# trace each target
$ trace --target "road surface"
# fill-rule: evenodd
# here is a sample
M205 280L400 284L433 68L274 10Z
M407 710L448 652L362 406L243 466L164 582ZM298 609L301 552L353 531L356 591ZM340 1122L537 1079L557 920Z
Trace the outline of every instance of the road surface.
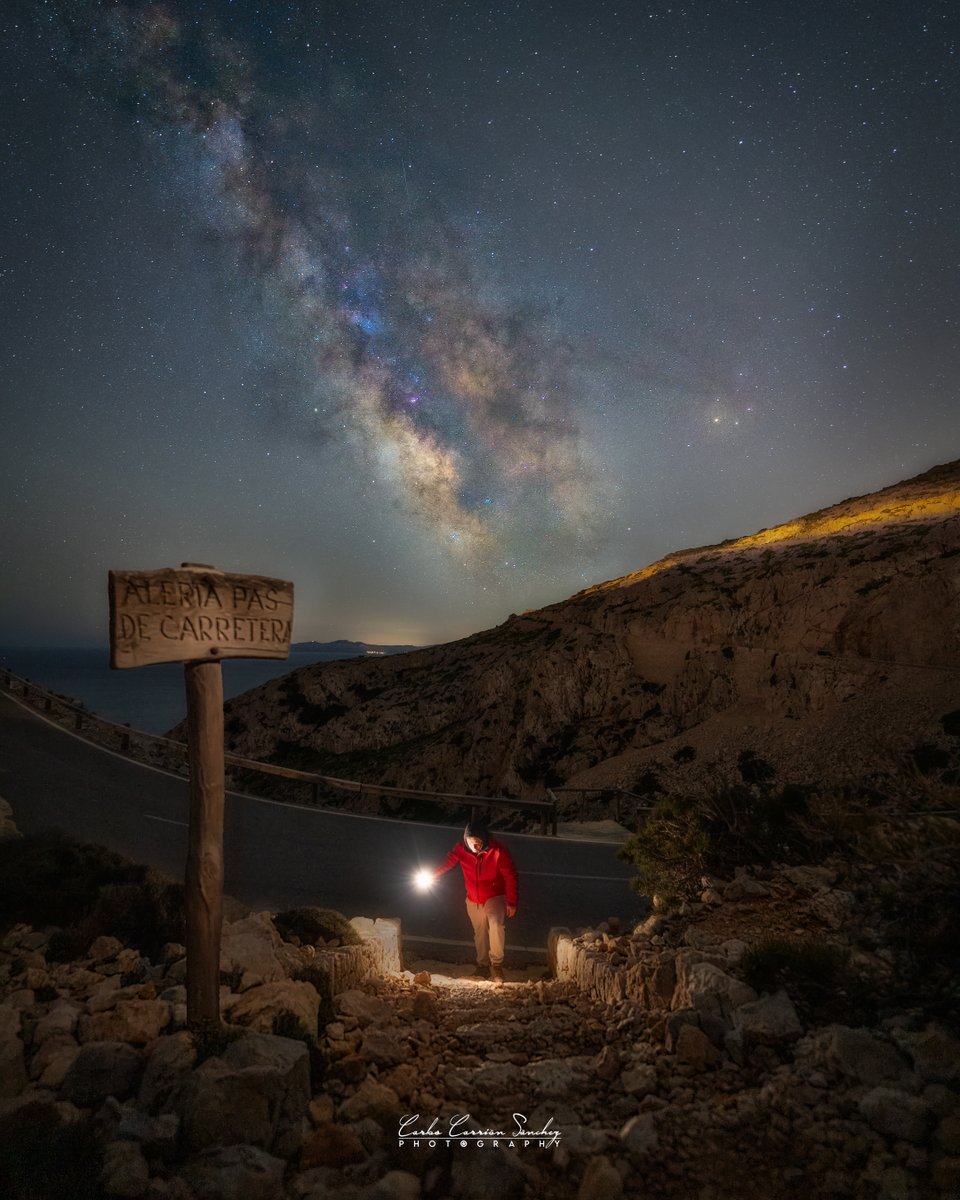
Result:
M460 869L455 867L426 895L413 889L412 876L417 867L437 865L461 834L460 828L361 816L227 792L225 826L225 891L250 907L275 911L299 905L323 905L353 915L400 917L408 953L468 961L472 945ZM26 834L56 828L79 840L95 842L182 878L187 844L188 786L183 777L130 761L60 727L8 695L0 695L0 794L11 803L19 829ZM617 859L615 845L519 834L497 834L509 847L520 872L520 914L508 923L508 964L542 956L549 928L560 924L575 930L615 915L628 923L645 913L644 902L628 889L629 867Z

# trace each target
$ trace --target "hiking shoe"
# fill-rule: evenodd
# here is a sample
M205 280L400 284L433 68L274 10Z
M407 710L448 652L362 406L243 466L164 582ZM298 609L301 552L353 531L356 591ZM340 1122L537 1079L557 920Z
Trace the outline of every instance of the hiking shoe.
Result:
M491 968L485 964L477 964L474 971L470 977L473 979L481 979L486 980L491 978Z
M491 964L490 971L490 979L496 983L504 983L504 976L503 969L501 964Z

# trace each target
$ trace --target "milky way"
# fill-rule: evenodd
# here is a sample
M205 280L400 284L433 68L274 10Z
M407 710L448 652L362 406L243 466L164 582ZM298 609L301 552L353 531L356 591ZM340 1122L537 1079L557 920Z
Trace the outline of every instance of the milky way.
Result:
M279 412L307 436L338 440L345 449L357 438L402 503L460 558L487 568L505 553L518 526L553 539L596 540L602 531L605 501L574 413L580 387L577 356L568 341L551 332L544 317L499 295L496 279L478 266L479 251L473 231L413 194L408 181L374 161L345 163L330 152L323 81L311 102L282 97L265 79L255 44L230 40L214 22L172 5L65 10L67 58L98 86L125 100L147 136L168 149L197 208L197 221L212 232L237 272L254 277L272 304L272 322L283 326L285 347L300 364L296 385L279 397ZM396 212L399 189L405 211Z

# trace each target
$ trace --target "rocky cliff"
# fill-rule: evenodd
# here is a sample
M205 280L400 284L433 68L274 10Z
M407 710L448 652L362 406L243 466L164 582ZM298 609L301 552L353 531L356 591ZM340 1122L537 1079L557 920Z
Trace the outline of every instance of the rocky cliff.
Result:
M785 781L831 787L916 763L923 769L951 770L951 715L960 704L960 460L880 491L720 545L678 551L649 566L463 640L390 658L311 665L236 698L227 705L227 745L235 753L348 778L426 789L537 796L548 786L626 789L641 797L665 790L704 786L755 766Z

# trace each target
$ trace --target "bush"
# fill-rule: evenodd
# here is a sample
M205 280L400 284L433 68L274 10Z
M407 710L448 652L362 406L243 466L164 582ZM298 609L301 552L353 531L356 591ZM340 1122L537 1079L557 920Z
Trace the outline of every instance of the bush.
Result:
M823 1024L833 1022L856 1025L873 1023L876 1018L875 997L850 969L848 951L827 942L800 938L769 938L758 943L745 953L741 967L746 982L758 992L773 993L783 988L790 996L804 1024Z
M325 943L337 939L344 945L358 945L362 943L362 938L342 914L332 909L308 906L304 906L280 913L273 918L273 922L278 931L285 940L289 940L292 935L302 944L318 944L322 938Z
M61 928L52 935L46 952L52 961L66 961L83 956L93 940L100 935L113 936L153 958L166 942L184 941L184 886L168 879L154 869L134 863L100 846L74 843L59 833L47 833L0 844L0 928L6 929L19 920L37 927L55 925Z
M5 931L19 921L39 927L46 925L67 926L92 907L102 887L131 881L145 869L100 846L75 843L56 831L0 842L0 929Z
M671 796L657 801L640 830L628 841L619 853L619 857L635 866L639 874L631 883L632 889L644 895L656 895L668 906L696 896L700 889L700 879L705 870L709 842L700 815L692 805Z
M757 992L770 992L800 984L825 987L832 983L846 960L845 952L827 942L798 939L769 938L757 943L745 953L741 966L745 981Z

